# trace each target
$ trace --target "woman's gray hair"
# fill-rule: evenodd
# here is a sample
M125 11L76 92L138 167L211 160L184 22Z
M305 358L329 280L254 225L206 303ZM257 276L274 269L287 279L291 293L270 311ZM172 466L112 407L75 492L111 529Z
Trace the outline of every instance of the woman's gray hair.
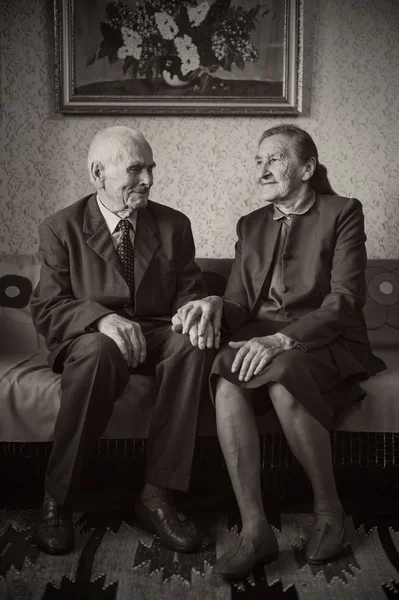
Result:
M274 135L282 134L292 138L294 141L296 154L299 160L302 164L306 164L309 159L313 157L316 161L316 168L310 180L310 185L316 193L331 195L338 195L332 188L327 175L327 169L324 165L319 163L318 155L318 151L314 141L308 132L297 126L292 124L281 124L264 131L259 140L259 146L263 140Z
M116 166L124 156L126 148L134 141L140 144L144 143L149 144L142 133L135 129L124 126L115 126L103 129L97 132L93 138L89 147L87 161L90 180L93 184L94 182L91 170L93 162L97 162L103 167L111 165Z

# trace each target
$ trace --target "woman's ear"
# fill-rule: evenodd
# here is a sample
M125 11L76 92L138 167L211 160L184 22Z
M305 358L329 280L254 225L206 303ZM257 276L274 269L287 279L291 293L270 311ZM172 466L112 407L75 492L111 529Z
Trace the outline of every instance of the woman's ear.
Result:
M317 164L316 159L315 157L311 157L304 166L303 169L302 180L304 181L308 181L313 175L316 169Z
M104 178L103 171L102 167L100 163L96 161L94 161L91 166L91 171L92 181L94 184L97 190L102 189L104 186Z

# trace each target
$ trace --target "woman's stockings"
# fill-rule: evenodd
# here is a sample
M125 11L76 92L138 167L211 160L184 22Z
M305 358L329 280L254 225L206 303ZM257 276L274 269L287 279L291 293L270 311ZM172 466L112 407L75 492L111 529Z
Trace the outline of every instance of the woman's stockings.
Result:
M314 496L314 511L316 516L326 517L333 525L337 525L337 521L342 525L344 517L342 506L337 491L333 473L330 433L313 417L305 409L288 391L282 384L272 382L268 387L268 391L276 411L287 440L293 453L304 469L311 483Z
M242 525L241 534L245 537L249 537L255 545L264 538L269 528L262 503L260 478L260 459L259 436L250 397L251 392L238 387L224 379L220 378L217 385L215 404L218 436L221 447L231 480L241 515Z

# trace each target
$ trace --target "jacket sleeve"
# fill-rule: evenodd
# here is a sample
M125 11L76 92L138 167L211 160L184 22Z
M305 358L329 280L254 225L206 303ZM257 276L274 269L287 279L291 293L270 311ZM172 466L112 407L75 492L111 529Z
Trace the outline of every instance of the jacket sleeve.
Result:
M328 344L340 335L344 335L346 329L351 329L359 319L366 297L365 271L367 260L365 244L364 217L361 203L356 199L351 199L345 206L337 222L335 246L332 263L330 283L330 291L325 297L320 307L282 329L281 332L301 345L303 350L310 350Z
M47 346L51 350L61 343L86 332L93 322L112 311L98 303L89 300L77 299L73 296L70 275L69 252L50 226L45 222L39 227L39 255L41 262L41 269L39 282L32 294L30 305L30 309L34 325L37 331L45 337Z
M208 296L206 289L201 270L195 262L195 246L191 226L189 219L185 217L183 223L181 233L180 244L176 251L176 276L177 282L176 297L173 309L175 312L186 303L192 300L196 300Z
M227 334L232 333L244 324L248 318L250 310L248 302L248 296L247 291L244 285L242 273L242 239L241 228L243 217L241 217L238 222L236 227L237 233L237 241L235 247L235 256L226 288L223 298L223 308L222 331Z

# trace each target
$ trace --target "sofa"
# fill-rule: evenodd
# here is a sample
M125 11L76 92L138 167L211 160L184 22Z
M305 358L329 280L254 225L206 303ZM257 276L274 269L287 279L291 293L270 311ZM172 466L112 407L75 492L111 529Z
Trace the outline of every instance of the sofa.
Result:
M52 372L47 363L44 341L36 332L31 321L28 304L31 293L39 278L40 267L37 255L1 255L0 260L0 446L3 450L3 455L36 444L50 443L53 438L54 425L60 402L60 376ZM366 273L367 281L367 302L364 310L370 339L374 352L386 362L388 369L362 384L367 394L366 399L354 405L344 413L336 424L332 433L335 444L334 459L336 463L343 460L343 450L338 457L339 440L345 439L345 452L350 461L360 462L365 459L383 465L397 462L399 431L399 260L369 260ZM148 432L151 411L147 409L155 400L155 387L153 378L132 374L129 384L115 405L111 419L104 433L102 443L108 447L113 444L138 440L144 440ZM196 260L202 270L209 293L221 295L224 290L232 259L200 258ZM198 437L215 437L216 432L213 407L210 401L204 403L201 409L198 431ZM274 437L282 433L274 410L258 417L260 434ZM272 451L275 461L280 448L277 444Z

